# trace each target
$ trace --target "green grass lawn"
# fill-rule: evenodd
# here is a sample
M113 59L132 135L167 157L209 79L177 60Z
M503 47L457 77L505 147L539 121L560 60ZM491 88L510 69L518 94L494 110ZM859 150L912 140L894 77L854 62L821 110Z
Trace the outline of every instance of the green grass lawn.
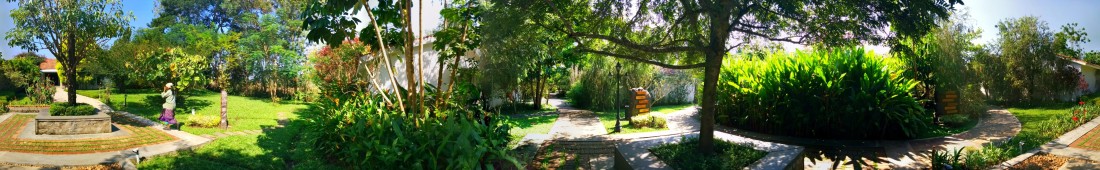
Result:
M752 149L751 147L737 145L728 141L720 140L715 140L715 146L716 155L705 155L699 152L697 148L698 138L690 138L678 143L665 144L649 149L652 153L670 166L676 169L741 169L751 165L765 156L767 152Z
M511 136L512 141L510 145L518 144L522 138L528 134L547 134L550 130L557 119L559 114L545 114L547 115L529 116L518 116L510 117L510 121L514 122L512 123L512 129L508 131Z
M254 130L277 125L278 112L283 112L288 119L296 118L298 110L303 110L306 106L302 104L285 102L274 104L268 98L255 98L229 95L228 100L228 115L231 127L229 131ZM129 90L125 93L114 92L110 97L110 106L116 110L122 110L156 121L162 111L163 99L159 96L160 91L146 90ZM191 109L194 109L196 115L220 116L220 95L214 92L204 91L187 97L184 101L177 97L176 119L180 122L186 122L191 116ZM209 128L191 127L185 125L181 130L198 135L224 131L219 128ZM78 90L77 93L83 95L89 95L98 97L99 90Z
M658 128L644 127L638 128L630 125L630 121L624 118L624 120L620 122L621 126L621 132L614 132L615 122L616 116L616 112L612 111L613 112L594 112L599 118L601 122L610 134L615 134L638 133L646 132L661 131L668 130L667 126L664 128ZM662 113L652 112L648 114L655 116L663 117ZM626 113L619 113L622 114ZM619 115L622 116L626 115Z
M693 104L683 104L679 105L670 105L654 106L651 110L651 112L658 112L667 114L671 113L691 107L695 107L695 105Z
M1022 128L1020 132L1016 138L1024 141L1024 151L1029 150L1047 142L1051 141L1061 135L1075 128L1080 123L1074 123L1071 121L1074 104L1067 102L1058 104L1047 104L1042 106L1032 107L1011 107L1007 109L1022 123ZM1086 122L1089 120L1083 120L1080 122ZM1095 117L1095 115L1090 115L1090 117Z
M599 118L599 119L609 133L614 134L639 133L646 132L661 131L668 130L667 126L664 128L657 128L645 127L637 128L630 125L630 121L626 119L620 122L621 126L621 132L614 132L615 121L616 117L616 111L603 111L601 112L594 112ZM677 105L655 106L651 109L650 115L661 117L665 114L695 106L691 104L685 104L683 105ZM620 116L625 116L625 111L619 111L622 112Z
M324 162L318 154L314 152L305 140L299 139L300 127L292 123L286 127L278 129L268 130L262 134L254 135L232 136L218 139L193 151L181 151L176 153L158 156L143 161L138 165L138 169L341 169L337 167L332 167Z
M513 146L519 143L522 138L528 134L547 134L559 116L555 113L555 109L545 107L541 110L527 109L506 110L502 110L502 114L506 115L511 123L512 127L509 131L512 140L509 146Z

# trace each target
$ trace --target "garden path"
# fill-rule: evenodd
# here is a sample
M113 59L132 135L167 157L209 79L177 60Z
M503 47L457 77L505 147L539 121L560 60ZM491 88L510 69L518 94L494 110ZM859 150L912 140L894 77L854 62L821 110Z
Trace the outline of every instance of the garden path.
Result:
M716 134L730 134L734 136L806 147L807 156L803 161L806 169L832 169L836 160L842 160L845 164L854 159L862 160L869 163L874 162L879 168L896 169L918 169L929 166L929 158L933 149L953 149L965 147L978 147L1007 140L1020 132L1021 125L1018 119L1005 109L991 109L974 128L963 133L937 138L897 141L886 140L872 141L842 140L823 140L785 137L756 133L718 125L716 129ZM638 141L646 139L661 139L670 136L680 136L686 133L697 133L701 125L697 107L690 107L670 113L665 113L665 117L668 121L669 131L618 135L612 135L611 138L622 139L629 141ZM637 154L648 154L647 150L641 149ZM643 164L644 168L653 168L653 164Z
M925 139L905 140L825 140L780 136L757 133L718 125L716 129L718 131L760 140L801 146L806 147L804 161L805 169L830 169L844 167L851 167L852 160L859 160L881 169L922 169L929 166L931 152L936 149L953 149L965 147L981 147L990 143L999 144L1018 134L1022 126L1017 118L1005 109L991 109L980 121L976 126L965 132L949 136Z
M549 133L553 138L575 140L596 139L600 136L608 133L596 115L592 111L577 109L570 106L563 99L550 99L549 103L557 107L558 108L559 118L556 120Z
M538 144L543 146L542 148L552 145L553 151L541 148L542 152L554 152L567 154L572 156L568 160L564 162L561 168L568 169L611 169L614 165L614 143L604 139L608 133L593 111L577 109L570 106L563 99L549 99L548 103L558 108L559 116L549 132L552 142Z
M91 105L99 110L108 111L108 112L113 111L111 107L96 99L78 94L76 97L76 103L85 103ZM67 97L67 93L63 87L57 85L56 91L53 95L54 102L66 102L68 101Z

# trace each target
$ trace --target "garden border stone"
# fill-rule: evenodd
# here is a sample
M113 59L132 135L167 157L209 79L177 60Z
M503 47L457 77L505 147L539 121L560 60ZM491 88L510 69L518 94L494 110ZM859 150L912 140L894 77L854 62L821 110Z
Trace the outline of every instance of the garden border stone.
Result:
M76 135L112 133L111 117L103 111L99 111L97 114L84 116L53 116L46 112L39 112L35 118L35 135Z
M31 113L48 112L48 111L50 107L49 105L9 105L5 107L8 108L9 112L12 113Z

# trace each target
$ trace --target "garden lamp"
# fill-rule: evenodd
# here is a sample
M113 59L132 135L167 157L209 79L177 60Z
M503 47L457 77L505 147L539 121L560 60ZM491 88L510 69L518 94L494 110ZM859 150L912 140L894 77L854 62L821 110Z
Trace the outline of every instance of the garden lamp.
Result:
M622 78L621 71L621 65L620 63L616 63L615 68L616 73L615 73L617 80L618 86L616 86L616 99L615 101L616 105L621 101L620 96L621 98L621 89L618 89L621 84L621 76ZM616 115L615 130L617 132L621 132L620 120L621 120L620 114L621 112L620 111L616 111Z

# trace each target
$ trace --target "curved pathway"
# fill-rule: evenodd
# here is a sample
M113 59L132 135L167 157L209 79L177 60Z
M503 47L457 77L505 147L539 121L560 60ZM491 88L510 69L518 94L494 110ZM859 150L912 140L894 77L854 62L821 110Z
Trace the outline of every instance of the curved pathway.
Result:
M1006 110L1002 109L988 110L975 127L965 132L948 136L924 139L906 140L828 140L790 137L764 134L717 125L718 131L760 140L782 143L807 147L804 160L806 169L833 169L839 161L844 164L850 164L852 160L860 160L876 166L881 169L921 169L929 166L932 150L952 150L965 147L972 147L979 148L986 144L1003 142L1018 134L1022 127L1018 119ZM699 119L691 119L692 123L697 123Z

